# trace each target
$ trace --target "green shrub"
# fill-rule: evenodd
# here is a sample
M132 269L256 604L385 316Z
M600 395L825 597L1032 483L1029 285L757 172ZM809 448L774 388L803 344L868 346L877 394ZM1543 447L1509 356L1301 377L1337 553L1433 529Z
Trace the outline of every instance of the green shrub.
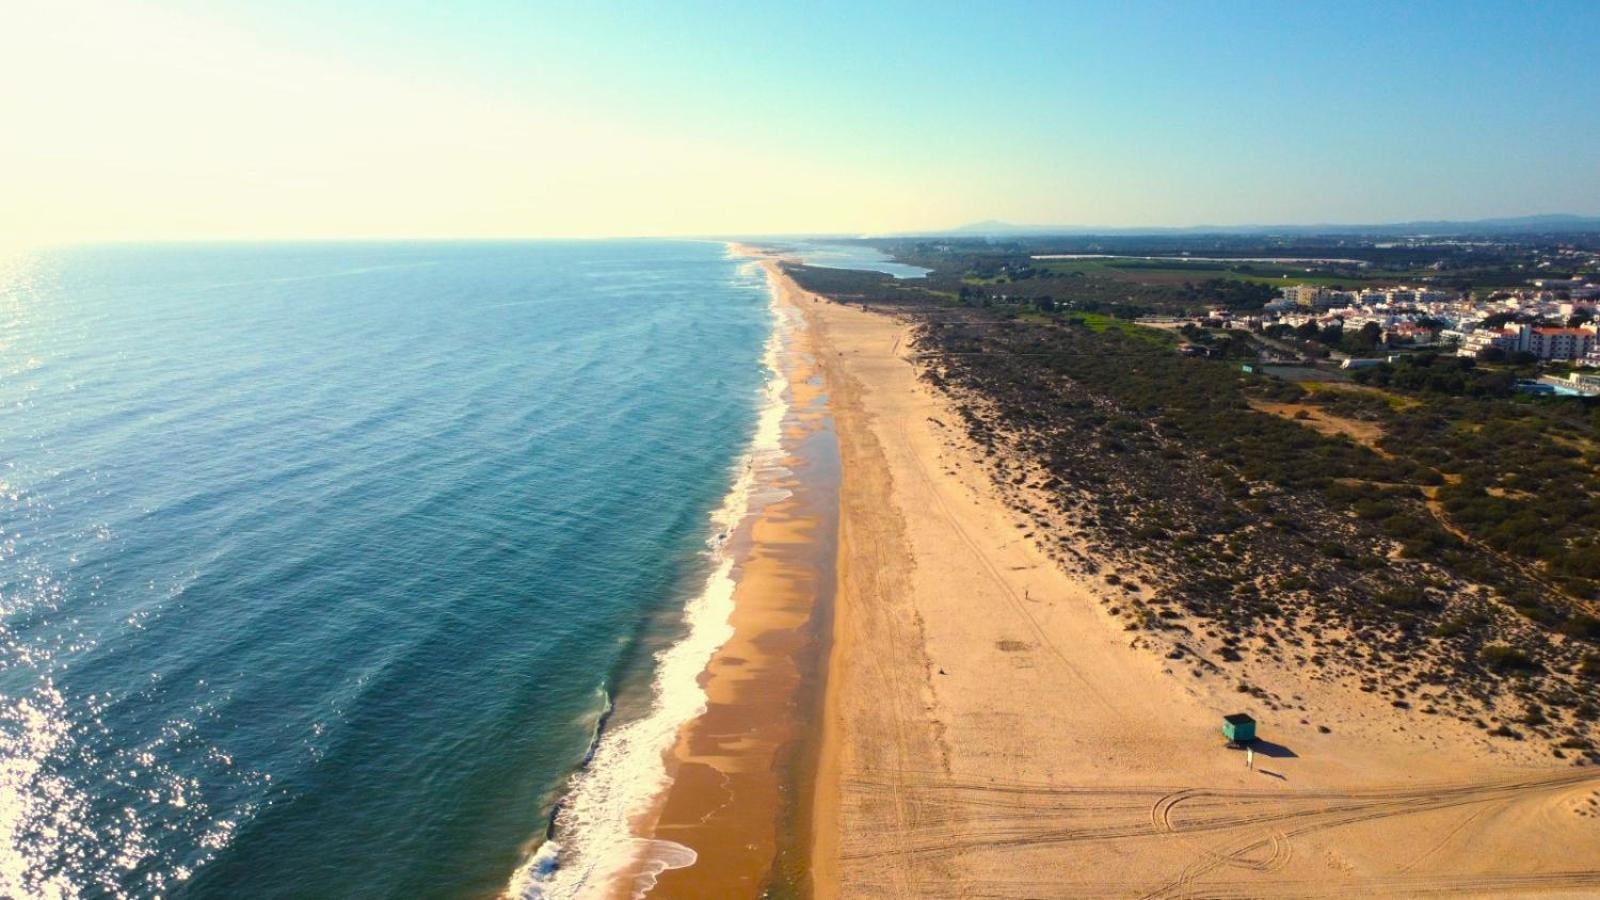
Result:
M1540 666L1522 649L1502 644L1490 644L1482 648L1479 654L1480 660L1491 669L1501 672L1523 672L1536 671Z
M1409 612L1420 612L1435 609L1439 606L1438 602L1428 595L1425 590L1412 586L1398 586L1386 590L1377 595L1376 599L1382 605L1391 609Z
M1586 613L1579 613L1568 618L1559 628L1562 633L1572 637L1591 642L1600 642L1600 619Z

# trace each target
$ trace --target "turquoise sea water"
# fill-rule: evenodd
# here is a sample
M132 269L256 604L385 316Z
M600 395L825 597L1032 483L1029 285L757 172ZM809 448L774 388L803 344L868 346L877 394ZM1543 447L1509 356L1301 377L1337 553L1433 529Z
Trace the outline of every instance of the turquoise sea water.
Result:
M771 311L761 279L709 242L119 246L48 251L4 262L0 280L0 896L479 897L501 891L540 839L610 700L619 697L615 723L648 711L651 657L683 632L681 609L704 584L711 513L724 501L757 421Z

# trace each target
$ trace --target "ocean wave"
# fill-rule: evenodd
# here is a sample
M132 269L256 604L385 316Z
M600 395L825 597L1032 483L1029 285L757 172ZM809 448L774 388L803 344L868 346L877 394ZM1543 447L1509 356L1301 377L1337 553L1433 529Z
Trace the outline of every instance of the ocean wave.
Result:
M632 832L636 821L669 784L665 756L675 744L680 727L705 711L707 698L699 679L712 656L731 637L735 562L727 540L752 512L776 497L759 488L761 474L776 466L782 454L782 425L789 409L780 364L789 322L773 299L773 327L762 354L766 376L757 423L722 504L711 515L707 549L711 566L701 590L684 606L685 636L657 654L649 713L602 733L585 765L574 776L556 810L548 837L517 869L508 886L508 895L525 900L570 900L607 894L630 872L634 873L633 897L643 897L662 872L694 864L694 850L674 842L641 838Z

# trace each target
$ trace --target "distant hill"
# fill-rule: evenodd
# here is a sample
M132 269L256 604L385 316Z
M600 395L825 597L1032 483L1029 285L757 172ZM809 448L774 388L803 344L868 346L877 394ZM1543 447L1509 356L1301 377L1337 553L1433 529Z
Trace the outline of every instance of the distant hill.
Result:
M1569 214L1540 215L1472 220L1430 220L1377 224L1241 225L1206 225L1179 227L1110 227L1022 225L993 220L973 223L942 231L908 233L902 236L925 237L1012 237L1037 235L1163 235L1201 234L1368 235L1505 235L1547 233L1600 232L1600 217Z

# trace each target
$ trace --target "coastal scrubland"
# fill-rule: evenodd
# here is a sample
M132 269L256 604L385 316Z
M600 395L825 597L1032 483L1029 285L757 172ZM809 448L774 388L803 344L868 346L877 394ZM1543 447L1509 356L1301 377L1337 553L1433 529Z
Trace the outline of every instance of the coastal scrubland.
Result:
M1600 769L1587 764L1583 643L1506 606L1493 586L1476 585L1437 562L1412 557L1378 517L1350 514L1358 506L1392 504L1425 525L1434 478L1387 444L1382 411L1342 406L1321 393L1365 394L1402 413L1428 401L1306 367L1300 382L1244 376L1237 359L1182 357L1175 328L1153 329L1110 310L1054 309L959 293L959 271L905 282L789 265L777 283L812 322L842 460L836 588L807 885L815 897L1254 897L1583 895L1600 887L1600 869L1589 860L1600 820ZM1218 732L1222 714L1249 712L1259 723L1253 765ZM1337 474L1301 474L1295 461L1315 461Z
M1123 285L1122 276L973 281L1004 269L1006 256L907 254L904 261L936 266L933 276L917 281L791 265L787 270L805 289L909 320L923 380L955 401L962 431L983 450L993 482L1031 524L1024 533L1064 566L1103 583L1106 608L1150 649L1197 678L1224 678L1271 710L1315 718L1294 685L1273 674L1293 670L1384 699L1404 722L1450 719L1489 742L1555 760L1584 761L1600 752L1600 415L1584 402L1511 397L1506 377L1427 354L1350 379L1289 381L1242 370L1238 359L1181 357L1178 334L1133 323L1138 313L1191 310L1197 304L1261 304L1250 280ZM1214 337L1240 343L1251 360L1256 350L1243 333Z

